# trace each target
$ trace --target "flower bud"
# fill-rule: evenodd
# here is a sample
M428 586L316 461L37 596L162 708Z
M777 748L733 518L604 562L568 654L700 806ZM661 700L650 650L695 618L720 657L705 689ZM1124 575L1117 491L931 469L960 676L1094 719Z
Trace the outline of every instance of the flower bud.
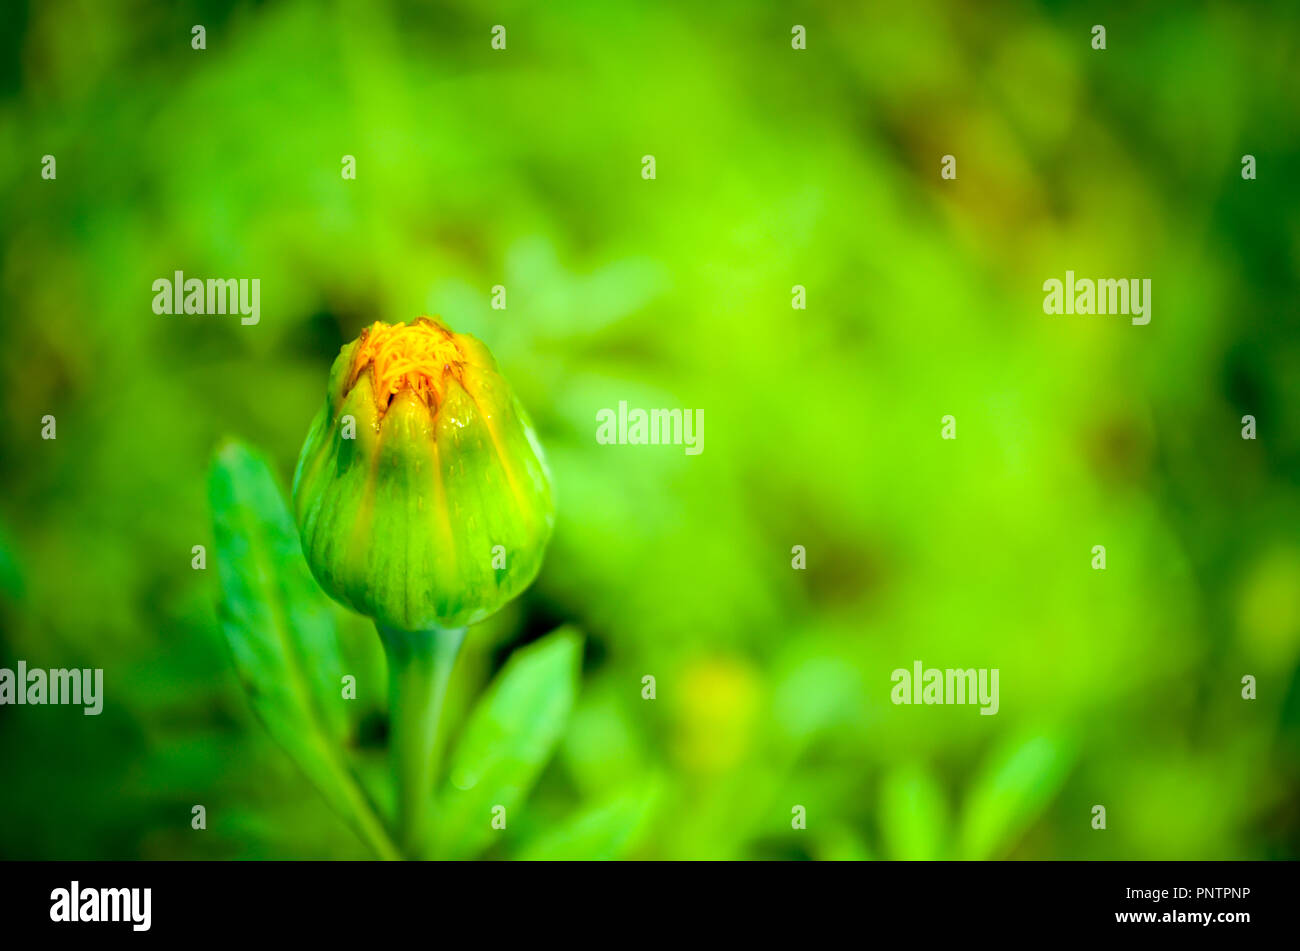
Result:
M486 348L472 336L453 333L440 321L422 317L409 324L374 324L341 350L331 369L325 404L312 425L299 458L294 479L294 507L304 552L315 578L331 596L387 627L409 631L461 627L483 620L526 588L538 573L553 525L554 512L549 476L530 421Z

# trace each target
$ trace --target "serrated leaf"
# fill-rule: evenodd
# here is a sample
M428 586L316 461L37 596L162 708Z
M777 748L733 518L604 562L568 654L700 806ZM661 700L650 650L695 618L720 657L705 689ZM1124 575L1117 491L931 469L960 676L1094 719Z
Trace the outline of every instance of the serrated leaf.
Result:
M964 807L960 837L962 858L979 860L999 857L1011 849L1058 792L1066 777L1073 759L1072 746L1057 735L1041 735L1005 746L992 756L973 786Z
M373 808L345 764L341 742L347 726L341 691L341 663L330 604L309 574L286 503L266 461L251 449L234 442L225 445L214 459L208 482L214 529L215 559L221 586L220 622L243 684L258 715L271 734L343 818L384 858L398 856Z
M538 835L523 848L517 857L524 860L613 860L621 858L632 848L650 821L659 798L658 784L650 784L627 792L577 812L555 828Z
M504 806L508 823L510 813L521 805L561 737L577 695L582 640L574 630L563 627L513 655L471 714L451 762L449 778L434 817L438 857L457 858L473 857L490 843L494 807Z

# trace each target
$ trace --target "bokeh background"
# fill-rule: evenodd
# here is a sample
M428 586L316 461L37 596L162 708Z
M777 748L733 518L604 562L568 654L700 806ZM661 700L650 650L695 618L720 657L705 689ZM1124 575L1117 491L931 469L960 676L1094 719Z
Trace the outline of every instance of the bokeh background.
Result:
M536 421L560 495L557 529L543 573L528 595L472 634L454 685L448 730L512 651L566 622L586 635L581 694L552 761L489 854L679 858L1296 858L1300 852L1300 327L1300 152L1296 114L1300 11L1293 3L1131 5L921 2L886 4L399 2L167 3L8 1L0 67L0 666L104 667L106 702L99 718L72 707L0 707L0 855L7 858L363 857L368 854L253 718L216 622L217 573L191 570L191 546L212 543L205 474L221 438L234 435L267 453L285 487L335 353L367 323L433 313L488 343ZM1083 276L1152 278L1152 322L1043 316L1041 283L1069 269ZM151 282L180 269L189 276L261 278L261 322L153 314ZM594 414L616 404L704 409L706 451L597 445ZM912 665L1000 668L1001 708L892 706L890 671ZM338 609L342 645L362 685L352 741L358 761L384 764L383 657L367 622ZM190 829L191 805L207 806L208 829ZM1090 48L1092 24L1107 26L1108 50ZM507 51L490 49L492 25L507 26ZM952 153L959 178L940 180L940 156ZM794 23L807 27L807 51L790 49ZM57 156L57 180L41 180L42 155ZM1259 439L1241 439L1242 415L1257 417ZM43 415L57 416L57 440L40 439ZM1258 180L1240 178L1245 153L1257 156ZM943 415L956 416L958 439L940 440ZM206 26L207 50L191 49L191 25ZM507 286L507 310L489 307L494 284ZM1107 570L1090 569L1094 544L1107 546ZM1091 829L1092 805L1107 807L1108 829ZM807 310L791 309L792 285L807 287ZM356 156L357 180L341 179L341 156ZM1245 674L1258 678L1258 700L1241 699ZM641 179L642 155L657 157L657 179ZM807 808L807 830L791 829L792 806ZM807 570L791 569L793 545L806 546ZM657 700L641 699L644 675L657 677Z

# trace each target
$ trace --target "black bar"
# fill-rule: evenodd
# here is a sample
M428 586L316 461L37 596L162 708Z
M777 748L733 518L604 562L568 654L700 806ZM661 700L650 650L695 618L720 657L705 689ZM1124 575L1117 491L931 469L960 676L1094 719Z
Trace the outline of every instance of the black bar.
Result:
M864 937L910 930L919 937L1041 937L1132 934L1146 940L1160 935L1177 942L1203 935L1220 941L1284 930L1295 921L1297 864L1280 862L708 863L593 863L1 862L0 916L6 937L68 935L94 940L112 933L129 939L242 938L283 934L299 939L374 938L391 930L408 929L432 942L477 933L496 944L504 932L529 932L535 940L598 927L615 944L642 928L660 934L740 934L802 929L810 941L841 927ZM119 903L119 922L52 921L70 908L74 880L83 910L97 912L103 889L149 889L148 929L143 926L143 890L130 905L122 891L107 895L106 916ZM69 893L61 909L58 889Z

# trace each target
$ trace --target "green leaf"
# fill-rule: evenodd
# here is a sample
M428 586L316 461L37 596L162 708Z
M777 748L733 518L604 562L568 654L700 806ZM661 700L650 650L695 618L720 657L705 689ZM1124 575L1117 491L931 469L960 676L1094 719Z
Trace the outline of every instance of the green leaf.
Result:
M330 604L309 574L285 501L264 458L248 448L232 441L219 450L209 475L209 494L214 526L215 558L221 587L220 622L243 684L255 710L272 735L321 792L330 804L381 857L396 857L398 853L343 758L342 740L347 728L341 692L342 667Z
M813 850L813 857L821 861L871 861L873 856L870 848L856 830L844 823L834 823L819 831Z
M881 835L890 858L906 860L929 860L940 858L949 825L947 804L942 790L931 774L919 765L898 767L889 773L882 784L879 807Z
M534 838L521 851L517 858L525 860L612 860L622 858L634 845L649 823L659 799L660 790L658 784L651 783L634 789L576 813L556 828Z
M449 780L434 818L438 857L463 858L475 856L490 843L494 807L505 807L507 823L512 810L521 805L561 737L577 695L582 638L571 628L562 628L515 653L470 716L451 763Z
M1058 792L1065 779L1073 760L1072 746L1060 736L1047 734L1005 746L992 757L975 783L965 805L960 836L962 858L981 860L996 857L1009 851Z

